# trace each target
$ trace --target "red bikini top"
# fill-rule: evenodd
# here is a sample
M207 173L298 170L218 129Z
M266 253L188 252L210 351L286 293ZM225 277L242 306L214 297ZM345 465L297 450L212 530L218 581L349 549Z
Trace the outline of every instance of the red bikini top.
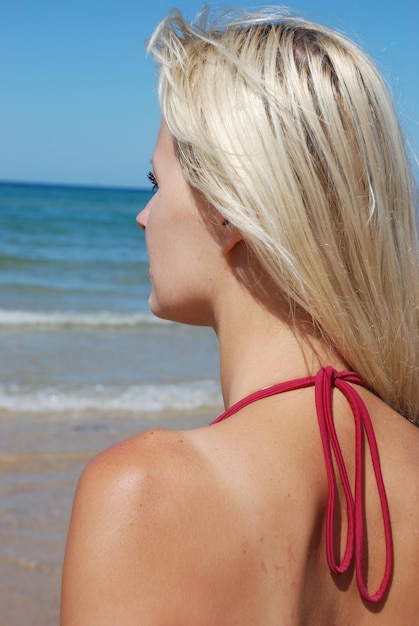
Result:
M393 551L391 525L388 504L381 470L378 450L371 420L363 400L350 383L367 387L355 372L348 371L338 372L329 366L322 369L314 376L281 383L259 390L237 402L217 418L212 424L225 420L246 406L258 400L288 391L314 386L315 390L315 401L327 472L329 497L327 514L326 541L327 563L334 574L342 574L347 571L353 560L354 551L357 584L362 598L370 602L379 602L388 590L393 568ZM386 561L383 579L375 594L369 593L364 576L365 518L363 496L364 472L363 453L364 433L368 443L381 504L386 550ZM351 489L341 449L334 425L332 406L332 387L339 389L347 400L352 410L355 424L355 475L354 494ZM334 551L334 520L336 489L336 482L333 465L332 452L335 458L345 495L347 514L347 535L345 552L340 563L336 562Z

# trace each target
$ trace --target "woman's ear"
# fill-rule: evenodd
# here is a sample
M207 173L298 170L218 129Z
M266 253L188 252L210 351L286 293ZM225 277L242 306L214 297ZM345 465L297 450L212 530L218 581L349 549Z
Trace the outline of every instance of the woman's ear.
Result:
M231 224L226 220L223 220L219 236L220 240L221 247L224 254L228 254L239 243L243 240L242 234L236 227Z

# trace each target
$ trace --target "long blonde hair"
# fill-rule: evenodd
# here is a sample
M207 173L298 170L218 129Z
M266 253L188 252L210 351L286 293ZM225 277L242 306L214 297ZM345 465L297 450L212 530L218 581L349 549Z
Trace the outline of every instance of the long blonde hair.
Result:
M222 216L240 230L247 245L282 294L293 307L301 307L321 333L351 367L361 375L375 393L410 420L419 424L419 325L418 241L415 214L415 184L394 108L384 82L370 60L347 38L322 26L271 9L250 13L232 11L211 23L205 10L197 22L187 23L179 11L173 9L155 31L148 46L160 69L159 95L162 114L174 138L185 178Z

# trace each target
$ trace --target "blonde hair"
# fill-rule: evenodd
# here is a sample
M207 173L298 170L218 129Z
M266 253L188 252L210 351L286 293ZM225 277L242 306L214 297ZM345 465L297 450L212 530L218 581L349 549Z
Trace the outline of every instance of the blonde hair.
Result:
M419 423L419 322L418 245L415 212L415 186L395 111L383 81L370 60L350 41L333 30L269 9L255 13L229 12L211 24L206 10L195 23L186 22L179 11L173 9L156 29L148 46L160 69L159 95L162 114L173 136L186 180L226 219L240 230L248 247L292 307L301 307L349 366L359 373L377 395L413 422Z

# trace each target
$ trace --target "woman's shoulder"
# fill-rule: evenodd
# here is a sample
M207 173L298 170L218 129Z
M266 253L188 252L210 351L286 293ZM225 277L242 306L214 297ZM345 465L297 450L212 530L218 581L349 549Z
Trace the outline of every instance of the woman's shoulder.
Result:
M100 481L104 479L105 485L110 480L121 480L127 473L139 480L154 477L163 470L166 463L176 460L181 463L185 454L188 454L187 439L184 431L158 428L145 431L119 442L100 452L89 461L81 475L80 484L86 481Z
M202 502L199 486L200 464L199 457L183 432L156 429L128 439L100 453L89 462L81 475L74 500L63 571L62 610L62 626L85 623L94 624L132 623L133 616L147 615L149 624L158 623L175 610L171 603L178 603L177 594L167 589L168 581L176 570L176 564L186 563L184 556L188 551L188 526L198 518L198 508ZM182 566L176 575L178 582L182 575ZM163 592L165 597L164 608L160 602Z
M150 519L154 513L157 520L160 510L160 504L164 499L166 514L168 513L171 499L177 505L180 494L186 499L188 493L187 484L192 488L192 483L202 469L202 462L186 431L181 431L157 428L143 432L118 443L96 455L86 466L82 473L76 490L75 507L79 499L89 501L91 508L97 508L111 516L125 517L131 519L138 517Z
M63 575L62 626L84 623L131 623L132 616L147 615L147 624L164 623L169 617L182 624L201 623L204 607L242 615L244 624L255 607L248 602L261 594L249 594L248 584L261 585L260 572L261 546L266 552L266 568L277 577L285 570L283 564L275 564L269 546L280 537L281 520L270 511L271 496L278 493L278 485L287 483L287 477L273 468L276 485L266 480L269 458L262 462L264 443L252 437L245 419L242 424L198 428L189 431L151 430L117 444L94 457L81 475L74 502ZM267 530L259 522L255 525L254 510L261 511L255 518L268 521ZM220 614L207 623L222 623L223 618ZM219 564L229 563L228 573ZM297 496L288 489L288 498ZM254 542L255 532L261 534ZM182 614L185 606L189 614Z

